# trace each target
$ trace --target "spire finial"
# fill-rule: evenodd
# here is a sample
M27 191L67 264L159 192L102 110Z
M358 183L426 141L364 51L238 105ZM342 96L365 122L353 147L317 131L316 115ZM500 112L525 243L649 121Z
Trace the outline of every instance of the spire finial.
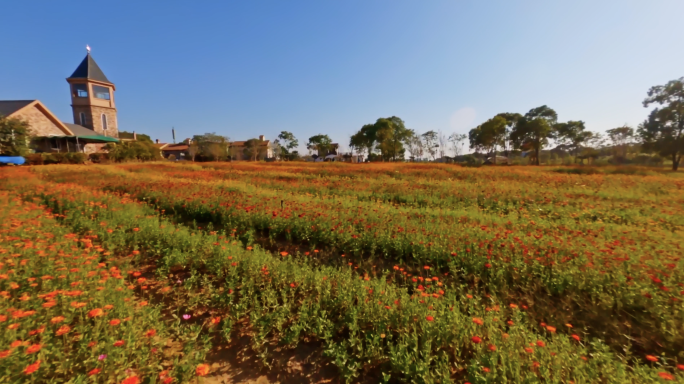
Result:
M90 53L91 49L89 45L86 45L86 49L88 54Z

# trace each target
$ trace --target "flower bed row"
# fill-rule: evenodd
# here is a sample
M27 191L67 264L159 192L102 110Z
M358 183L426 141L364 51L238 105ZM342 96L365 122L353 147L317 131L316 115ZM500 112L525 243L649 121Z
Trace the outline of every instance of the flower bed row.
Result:
M185 283L188 288L202 288L196 293L211 299L212 305L226 312L221 324L226 334L246 318L254 331L253 346L267 358L269 341L274 340L293 347L304 337L322 340L327 353L346 379L352 379L366 369L382 367L384 372L406 380L433 382L454 378L478 382L522 381L593 382L653 382L673 375L675 361L656 357L657 363L643 364L640 357L629 367L596 339L585 344L582 335L563 325L545 325L542 329L530 323L524 312L514 305L504 305L490 298L466 295L462 287L443 285L431 269L424 269L416 294L409 294L407 289L388 284L385 279L357 276L351 268L314 267L304 260L287 255L274 256L257 248L245 249L229 235L194 232L160 217L150 207L71 185L50 184L42 187L34 185L25 193L41 196L72 227L94 232L107 249L141 252L138 257L157 257L162 277L182 266L190 276Z

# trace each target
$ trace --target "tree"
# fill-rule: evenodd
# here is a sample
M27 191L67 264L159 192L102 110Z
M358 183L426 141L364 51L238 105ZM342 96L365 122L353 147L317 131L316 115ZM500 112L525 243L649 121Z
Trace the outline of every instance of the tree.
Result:
M509 153L508 153L510 137L510 133L515 127L522 117L519 113L499 113L498 115L506 120L506 125L504 137L501 144L503 147L505 156L508 157Z
M277 157L283 157L289 160L292 160L291 155L293 150L298 147L299 144L298 141L292 133L287 131L281 131L277 138L274 142L274 152L276 152L276 147L280 153Z
M309 138L309 140L306 145L308 150L311 151L316 150L319 157L320 156L327 156L328 152L332 150L332 141L328 135L323 134L319 134Z
M189 151L194 161L196 155L200 155L205 158L209 158L215 161L228 157L229 141L228 137L219 135L215 133L206 133L202 135L194 135L191 143L189 146Z
M545 105L530 110L527 114L520 118L510 134L510 139L514 147L521 150L534 152L534 164L539 165L539 153L548 142L548 139L552 137L553 133L553 127L557 121L557 113L552 109Z
M614 150L620 158L626 158L627 153L627 149L629 145L633 140L634 136L634 129L626 125L624 126L607 130L606 132L613 144Z
M446 135L440 130L437 131L439 150L439 155L442 159L445 157L448 144L448 139Z
M406 143L410 156L410 160L414 161L423 157L423 144L420 135L416 134L415 131L411 129L410 132L410 136L406 139Z
M379 118L374 125L376 130L376 136L383 160L391 160L395 161L399 158L403 159L405 151L403 145L410 136L411 132L405 126L404 121L395 116L388 118Z
M163 159L159 150L151 141L143 140L145 141L125 141L117 143L109 143L104 147L108 152L109 158L117 162L134 161L153 161Z
M593 137L593 133L585 130L585 126L583 121L569 121L564 123L558 123L554 126L555 130L554 138L562 144L571 146L573 150L575 158L575 162L577 162L579 152L583 144L587 143Z
M482 151L488 154L492 154L494 164L496 164L496 151L498 146L505 145L506 137L506 129L508 122L504 117L497 115L479 126L471 130L469 134L470 147L478 151Z
M245 147L244 152L245 156L253 161L255 161L258 159L263 141L256 138L252 138L245 142Z
M459 157L462 153L462 147L464 142L468 137L468 136L464 134L453 133L448 137L448 141L452 144L452 148L454 155L454 157Z
M438 134L434 131L430 130L430 131L423 133L421 136L423 144L423 149L431 156L433 160L435 159L436 151L438 144Z
M365 124L358 132L351 136L349 146L355 149L361 153L363 153L365 149L367 153L368 159L374 148L376 140L376 135L377 131L374 124Z
M8 118L0 115L0 155L17 156L23 156L28 153L31 136L28 123L22 120L15 118Z
M652 87L648 92L648 96L643 103L645 108L652 104L657 104L662 107L653 109L646 121L639 128L638 133L642 141L642 150L649 152L657 152L662 156L671 158L673 171L677 171L684 149L684 77L671 81L665 85Z

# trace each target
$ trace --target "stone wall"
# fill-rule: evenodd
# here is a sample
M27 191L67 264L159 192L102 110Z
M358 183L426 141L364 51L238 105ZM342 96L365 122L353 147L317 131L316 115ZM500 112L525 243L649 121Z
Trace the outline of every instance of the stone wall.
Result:
M40 137L41 136L47 136L56 135L61 136L67 134L61 129L40 110L35 105L24 109L11 116L28 122L30 131L32 135Z
M117 113L116 109L96 106L78 106L74 105L73 107L74 123L80 125L80 113L83 112L86 116L86 123L85 127L89 128L101 135L118 138L118 128ZM106 114L108 128L105 132L102 128L102 120L101 115Z

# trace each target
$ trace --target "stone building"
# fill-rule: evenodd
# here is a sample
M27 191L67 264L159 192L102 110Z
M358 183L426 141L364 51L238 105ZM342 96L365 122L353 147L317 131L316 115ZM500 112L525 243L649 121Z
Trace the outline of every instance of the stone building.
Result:
M80 152L91 153L101 151L103 146L110 142L118 142L118 131L117 112L114 99L115 85L107 79L88 51L86 56L70 77L66 79L69 84L71 96L71 103L74 123L66 123L61 121L44 105L38 100L14 100L0 101L0 114L12 118L16 118L26 121L33 137L32 146L36 152Z

